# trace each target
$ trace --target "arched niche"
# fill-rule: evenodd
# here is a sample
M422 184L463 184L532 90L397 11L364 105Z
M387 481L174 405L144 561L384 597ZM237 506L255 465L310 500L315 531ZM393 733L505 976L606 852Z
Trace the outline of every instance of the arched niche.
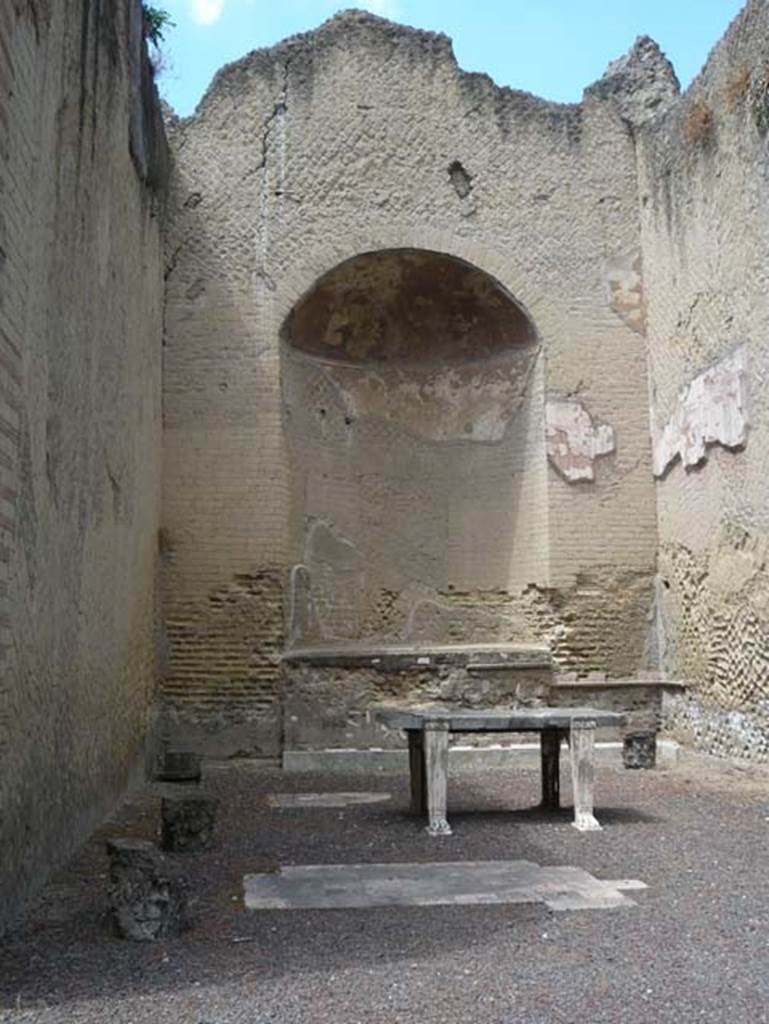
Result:
M295 642L465 640L464 632L485 641L514 639L515 627L504 609L504 595L546 579L546 499L542 385L537 334L531 319L497 281L475 266L444 254L423 250L397 249L360 254L324 274L294 306L281 328L283 421L291 460L294 581L290 631ZM476 613L466 616L459 595L471 595ZM485 595L502 595L493 609Z
M536 342L536 335L530 319L500 284L482 270L453 257L429 251L400 249L366 253L342 263L321 278L292 309L283 326L283 340L295 348L321 360L353 364L398 364L417 366L449 362L457 364L481 362Z

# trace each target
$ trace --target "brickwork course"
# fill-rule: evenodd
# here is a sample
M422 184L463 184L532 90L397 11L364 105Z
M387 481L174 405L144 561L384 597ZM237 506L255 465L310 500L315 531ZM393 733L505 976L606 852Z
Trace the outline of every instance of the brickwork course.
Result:
M26 893L69 853L159 749L278 759L289 736L339 746L367 743L366 702L425 694L490 702L547 692L540 669L486 678L449 659L436 674L418 656L470 644L550 652L551 673L624 679L655 671L688 687L665 704L663 726L686 743L719 754L769 761L769 487L767 134L769 130L769 4L749 0L685 94L656 43L643 37L572 105L557 105L460 70L448 39L354 10L220 70L193 116L161 120L137 0L21 0L0 10L0 120L9 143L0 148L0 824L4 863L0 919L10 919ZM368 663L330 669L311 653L401 650L414 652L413 664L386 676Z

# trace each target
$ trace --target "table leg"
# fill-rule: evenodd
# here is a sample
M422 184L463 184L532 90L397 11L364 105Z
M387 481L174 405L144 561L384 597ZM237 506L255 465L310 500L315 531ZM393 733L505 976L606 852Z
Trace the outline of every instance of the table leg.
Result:
M424 815L427 810L425 766L423 738L421 730L408 730L411 801L411 812L418 815Z
M427 831L431 836L450 835L451 831L446 817L447 801L448 748L449 732L447 722L426 720L424 724L423 736L428 819Z
M580 831L601 830L600 826L593 814L594 752L595 722L587 719L574 719L571 724L570 742L572 779L574 795L574 827Z
M560 749L563 736L563 730L556 728L545 728L540 734L541 770L541 783L542 791L541 808L549 810L557 810L560 806Z

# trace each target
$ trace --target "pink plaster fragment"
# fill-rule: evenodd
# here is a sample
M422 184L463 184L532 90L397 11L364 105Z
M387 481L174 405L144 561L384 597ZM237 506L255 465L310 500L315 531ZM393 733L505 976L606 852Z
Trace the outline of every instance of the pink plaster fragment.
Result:
M662 476L678 455L685 467L695 466L706 458L707 446L717 443L731 449L743 447L747 440L748 421L747 408L747 348L743 345L732 354L696 376L679 396L675 410L662 429L656 428L653 443L655 476Z
M597 457L615 451L614 429L608 424L596 424L581 402L571 399L549 400L546 406L546 445L549 459L568 481L594 480L594 461Z

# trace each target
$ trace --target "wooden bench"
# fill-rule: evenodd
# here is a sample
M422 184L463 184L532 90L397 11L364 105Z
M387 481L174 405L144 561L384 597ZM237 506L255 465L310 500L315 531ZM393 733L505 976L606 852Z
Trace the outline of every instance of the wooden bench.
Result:
M402 709L385 707L372 710L375 720L387 727L406 731L408 737L412 811L427 815L427 831L432 836L451 835L451 830L447 820L447 786L449 733L492 732L535 732L540 734L542 801L542 808L557 809L560 805L560 748L564 738L569 742L574 796L574 827L581 831L601 829L593 813L594 751L595 728L608 726L619 727L626 721L623 714L590 708L563 708L545 707L510 711L490 710L470 711L435 709Z

